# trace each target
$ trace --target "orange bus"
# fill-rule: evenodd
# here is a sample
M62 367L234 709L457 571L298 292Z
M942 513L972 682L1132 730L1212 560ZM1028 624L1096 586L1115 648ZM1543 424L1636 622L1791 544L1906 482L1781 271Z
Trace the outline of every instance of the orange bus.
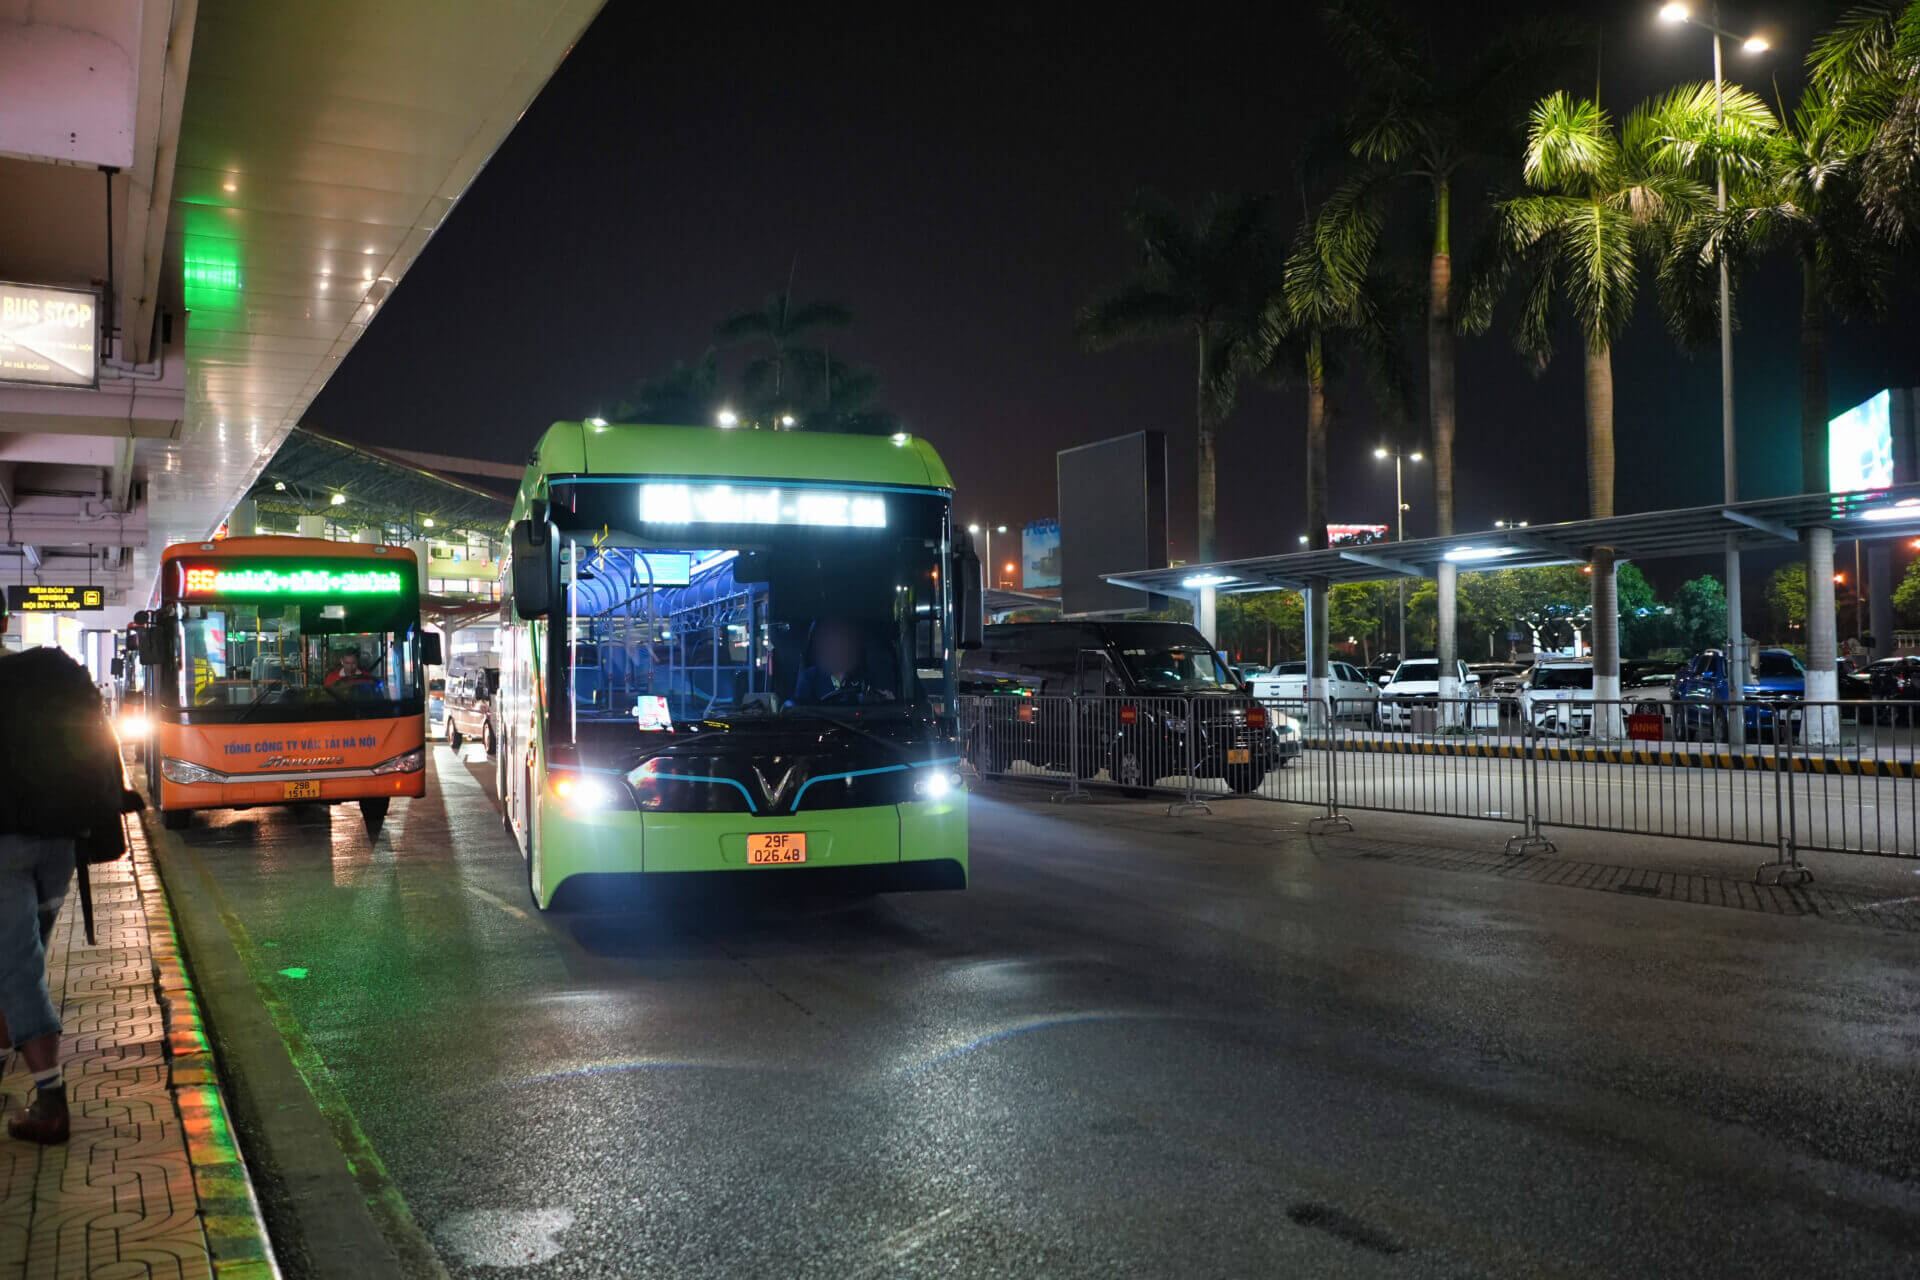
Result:
M265 535L169 546L162 555L158 609L136 616L134 631L149 690L150 740L145 755L150 793L168 828L185 828L196 809L358 801L370 835L377 835L392 797L424 795L424 667L441 662L439 635L421 630L416 557L406 548Z

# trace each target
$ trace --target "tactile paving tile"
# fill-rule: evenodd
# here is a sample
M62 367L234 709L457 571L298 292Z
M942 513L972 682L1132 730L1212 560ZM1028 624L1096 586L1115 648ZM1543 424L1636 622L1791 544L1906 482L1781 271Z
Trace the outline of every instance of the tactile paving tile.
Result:
M135 871L129 860L93 869L97 945L86 945L75 894L70 894L49 946L49 983L67 1030L61 1049L74 1124L68 1145L44 1149L0 1138L0 1280L29 1276L36 1280L211 1280L215 1277L168 1054L169 1046L205 1049L196 1014L186 1026L169 1028L161 999L155 951ZM31 1081L16 1056L0 1088L9 1109L25 1105ZM170 930L163 951L176 964Z

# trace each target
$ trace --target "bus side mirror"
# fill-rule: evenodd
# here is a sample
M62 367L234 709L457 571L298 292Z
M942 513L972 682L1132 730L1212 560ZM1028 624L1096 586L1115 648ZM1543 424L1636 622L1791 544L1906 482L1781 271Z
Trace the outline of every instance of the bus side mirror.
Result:
M956 587L956 608L960 649L979 649L983 643L984 610L982 565L974 548L971 533L961 533L953 558L952 580Z
M135 614L133 630L136 651L140 662L145 666L165 666L165 638L169 633L162 620L156 618L152 612L144 610Z
M442 638L438 632L423 630L420 637L421 663L427 666L436 666L443 665L443 657Z
M557 541L544 521L521 520L513 526L511 537L511 573L514 612L522 618L544 617L553 610L559 574Z

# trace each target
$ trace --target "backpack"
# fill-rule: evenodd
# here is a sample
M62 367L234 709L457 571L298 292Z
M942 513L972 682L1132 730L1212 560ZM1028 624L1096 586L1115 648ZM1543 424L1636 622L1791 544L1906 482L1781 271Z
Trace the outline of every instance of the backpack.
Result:
M45 837L85 837L96 847L87 861L110 860L125 849L118 830L125 783L118 742L107 719L102 701L86 670L60 649L41 647L0 657L0 832Z

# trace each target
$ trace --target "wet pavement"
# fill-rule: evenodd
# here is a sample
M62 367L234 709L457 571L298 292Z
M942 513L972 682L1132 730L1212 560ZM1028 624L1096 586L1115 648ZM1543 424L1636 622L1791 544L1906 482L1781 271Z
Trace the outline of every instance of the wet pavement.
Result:
M187 832L417 1219L457 1276L1770 1275L1909 1275L1920 1250L1920 999L1911 980L1920 940L1903 928L1699 902L1415 856L1499 844L1492 831L1370 823L1356 836L1309 838L1311 810L1243 800L1170 822L1155 802L1052 806L1035 787L989 786L973 798L973 889L845 902L778 898L554 918L532 912L520 859L490 798L491 764L435 747L430 795L397 805L372 845L354 810L224 814ZM1843 890L1868 903L1920 895L1910 867L1876 864ZM1639 840L1621 861L1669 856ZM1713 855L1683 870L1713 882Z

